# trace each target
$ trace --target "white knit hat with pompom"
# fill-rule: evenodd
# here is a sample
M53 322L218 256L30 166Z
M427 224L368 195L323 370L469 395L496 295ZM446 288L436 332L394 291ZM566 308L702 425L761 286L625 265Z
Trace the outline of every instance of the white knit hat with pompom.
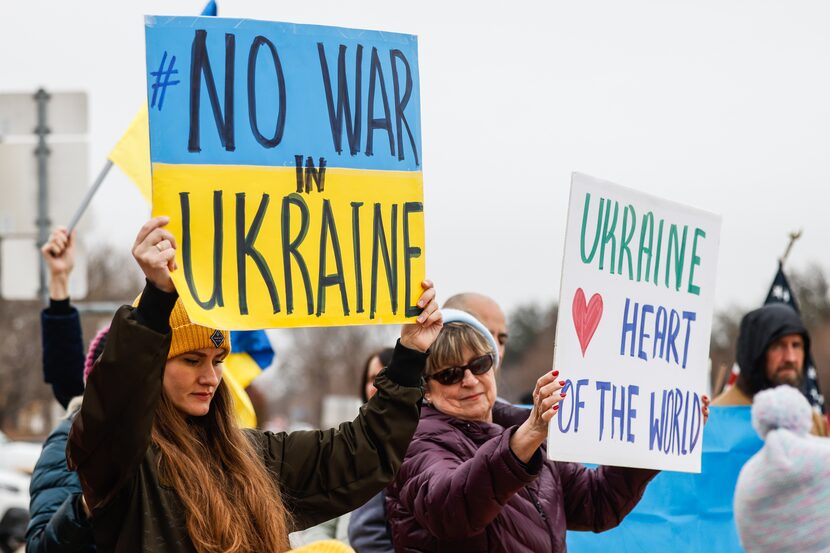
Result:
M734 497L735 518L743 547L748 553L785 551L814 552L830 551L830 439L815 437L809 434L812 424L811 407L800 391L790 386L784 385L759 392L754 398L752 410L752 425L765 441L763 448L746 463L739 476Z

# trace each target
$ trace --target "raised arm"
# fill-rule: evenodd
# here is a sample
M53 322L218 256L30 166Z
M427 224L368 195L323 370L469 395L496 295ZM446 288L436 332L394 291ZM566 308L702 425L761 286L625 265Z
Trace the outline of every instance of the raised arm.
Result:
M269 469L277 476L288 508L294 515L297 529L302 529L350 511L363 504L383 489L397 473L419 420L419 407L423 392L422 374L426 360L426 351L437 336L443 323L432 283L425 280L419 305L423 310L416 324L405 325L389 366L374 381L379 392L360 410L358 417L334 430L274 434L258 433Z
M387 485L397 472L418 422L422 389L419 382L425 355L404 348L399 344L389 368L379 374L375 382L378 392L360 411L358 417L351 422L341 424L338 429L273 434L267 433L260 434L266 454L266 462L273 473L277 474L286 505L295 517L296 530L300 530L350 511L363 504Z
M70 304L68 283L74 264L74 255L75 233L69 234L62 227L55 230L40 250L49 271L50 306L41 312L41 321L44 381L52 386L55 399L65 408L73 397L81 395L84 389L83 376L84 357L82 333L78 311Z
M170 249L157 248L158 240L173 240L163 228L168 218L161 217L150 220L140 231L132 253L149 280L136 308L123 306L116 312L103 353L89 377L82 408L74 421L67 448L68 466L78 472L87 504L92 511L106 503L132 477L148 447L155 411L162 392L162 377L171 339L169 317L177 298L168 269L171 259Z

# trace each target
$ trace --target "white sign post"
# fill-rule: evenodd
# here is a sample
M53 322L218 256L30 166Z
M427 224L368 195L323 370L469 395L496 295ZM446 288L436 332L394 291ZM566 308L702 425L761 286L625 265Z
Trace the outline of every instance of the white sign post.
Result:
M79 92L50 93L46 111L48 132L48 155L45 162L46 176L46 196L41 198L38 160L36 154L38 144L35 132L38 125L38 113L35 95L23 93L0 94L0 194L4 200L0 204L0 297L9 300L31 300L38 297L40 282L40 255L38 247L38 223L42 207L51 227L68 224L86 192L89 181L88 160L87 95ZM76 263L69 282L71 296L77 300L87 294L86 256L81 239L76 246ZM83 223L80 233L82 237L89 226Z
M577 173L572 178L561 285L554 365L566 383L565 396L549 427L548 456L557 460L700 473L703 425L700 397L705 393L721 217Z

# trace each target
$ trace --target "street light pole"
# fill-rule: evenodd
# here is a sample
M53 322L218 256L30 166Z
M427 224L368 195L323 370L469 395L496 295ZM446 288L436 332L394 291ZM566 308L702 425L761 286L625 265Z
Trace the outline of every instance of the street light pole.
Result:
M35 93L34 98L37 104L37 126L35 130L38 140L35 155L37 159L38 195L37 196L37 238L36 247L40 249L47 242L51 225L48 210L48 159L50 152L46 142L46 137L50 131L47 125L47 106L50 96L42 87ZM38 294L43 304L47 306L49 296L48 291L45 260L40 257Z

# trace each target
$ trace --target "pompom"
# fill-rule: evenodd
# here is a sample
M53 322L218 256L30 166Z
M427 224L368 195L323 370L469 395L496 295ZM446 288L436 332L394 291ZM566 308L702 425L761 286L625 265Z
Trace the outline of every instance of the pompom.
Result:
M84 384L86 382L95 362L103 351L107 336L109 332L110 325L107 325L99 331L90 343L85 360L83 375Z
M752 408L752 425L763 440L771 430L780 429L786 429L798 435L805 435L811 430L813 422L810 405L800 391L790 385L782 385L775 388L762 391L755 395Z

